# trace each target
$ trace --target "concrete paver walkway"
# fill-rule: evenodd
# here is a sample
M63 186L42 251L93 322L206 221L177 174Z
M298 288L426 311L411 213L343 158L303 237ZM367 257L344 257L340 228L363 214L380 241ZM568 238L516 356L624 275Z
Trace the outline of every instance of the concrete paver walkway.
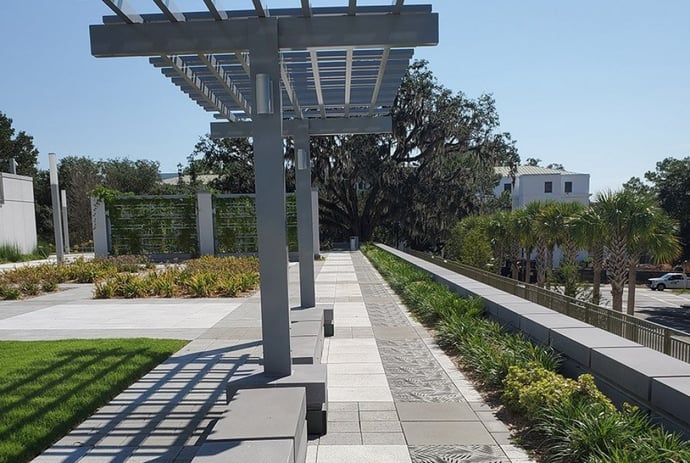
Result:
M480 462L526 463L530 461L524 452L510 444L508 431L446 355L438 349L428 332L408 316L402 304L361 253L330 253L325 261L316 263L317 303L334 305L335 337L325 339L322 361L328 364L329 423L327 435L310 439L307 457L309 463L369 462L373 463ZM225 406L224 386L230 378L261 371L260 308L258 295L238 300L226 300L68 301L66 291L54 305L38 299L0 306L0 339L71 337L106 337L141 336L143 331L167 335L177 333L193 341L138 381L36 459L35 463L143 463L189 463ZM290 265L291 305L299 305L298 268ZM33 307L18 311L16 307L33 302ZM1 316L8 309L17 315Z

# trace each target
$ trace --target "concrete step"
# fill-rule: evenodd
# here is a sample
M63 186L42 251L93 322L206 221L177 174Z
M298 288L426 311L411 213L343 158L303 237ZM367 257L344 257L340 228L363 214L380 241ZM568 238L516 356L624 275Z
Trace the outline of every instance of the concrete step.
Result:
M326 433L327 411L328 398L327 393L327 368L325 364L313 364L309 365L293 365L292 375L277 378L261 372L232 380L228 384L226 390L228 401L239 391L250 388L289 388L300 387L305 389L306 395L307 424L309 434L315 434L322 435Z
M307 430L306 415L306 392L304 387L260 388L239 389L235 391L225 411L214 427L194 459L193 463L223 463L253 461L301 463L306 461Z

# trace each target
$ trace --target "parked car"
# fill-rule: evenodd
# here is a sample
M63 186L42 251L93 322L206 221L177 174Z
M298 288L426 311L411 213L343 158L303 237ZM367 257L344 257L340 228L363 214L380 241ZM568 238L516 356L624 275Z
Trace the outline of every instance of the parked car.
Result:
M690 277L688 277L683 273L668 273L658 278L653 278L649 279L647 285L653 290L657 290L662 291L667 288L672 289L690 289Z

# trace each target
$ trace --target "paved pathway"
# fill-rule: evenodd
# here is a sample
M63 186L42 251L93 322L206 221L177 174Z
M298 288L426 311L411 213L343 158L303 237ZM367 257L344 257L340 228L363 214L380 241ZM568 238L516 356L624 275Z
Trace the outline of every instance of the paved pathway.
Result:
M323 361L328 364L329 397L328 434L309 441L308 463L430 463L463 461L477 463L525 463L531 460L520 450L510 444L508 431L448 358L436 347L427 330L409 318L401 303L360 252L330 253L325 261L317 263L317 304L334 304L335 337L325 339ZM232 377L260 371L261 344L258 294L242 300L110 301L110 312L98 304L106 301L68 300L65 291L61 301L34 300L0 306L0 313L14 310L16 315L0 318L0 339L75 337L139 336L159 333L193 339L187 346L150 372L36 459L35 463L144 463L188 463L225 406L224 384ZM290 265L291 304L298 305L298 266ZM71 326L66 326L63 317L71 318ZM22 303L33 305L18 311Z

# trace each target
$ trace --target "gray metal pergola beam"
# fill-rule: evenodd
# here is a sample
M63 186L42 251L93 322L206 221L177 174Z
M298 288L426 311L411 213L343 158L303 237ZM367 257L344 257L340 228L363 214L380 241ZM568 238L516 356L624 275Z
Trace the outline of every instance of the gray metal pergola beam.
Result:
M162 56L163 60L166 61L169 66L173 68L180 77L191 86L195 88L200 95L220 114L224 117L232 121L236 121L237 119L228 106L223 102L219 96L204 83L200 79L189 67L185 65L181 58L176 56L170 57Z
M283 137L291 137L301 133L300 125L307 123L309 136L324 136L346 134L367 134L388 133L392 132L392 118L388 116L379 116L377 117L337 118L321 119L309 119L305 121L291 119L283 121ZM252 136L251 122L239 122L235 123L223 122L211 122L210 127L210 134L212 138L248 138Z
M217 21L226 20L228 17L226 12L222 10L219 10L216 4L216 0L203 0L210 13L213 17L213 19Z
M285 17L275 18L278 23L278 45L280 50L301 50L319 48L346 48L350 47L369 48L430 46L438 43L438 13L417 13L417 14L340 16ZM248 21L229 20L225 21L192 21L172 23L145 23L90 25L90 31L92 56L100 57L151 56L163 55L232 53L249 50L251 32Z
M133 8L124 0L103 0L106 5L117 14L118 17L123 21L128 24L139 23L143 23L144 21L143 17L135 12Z

